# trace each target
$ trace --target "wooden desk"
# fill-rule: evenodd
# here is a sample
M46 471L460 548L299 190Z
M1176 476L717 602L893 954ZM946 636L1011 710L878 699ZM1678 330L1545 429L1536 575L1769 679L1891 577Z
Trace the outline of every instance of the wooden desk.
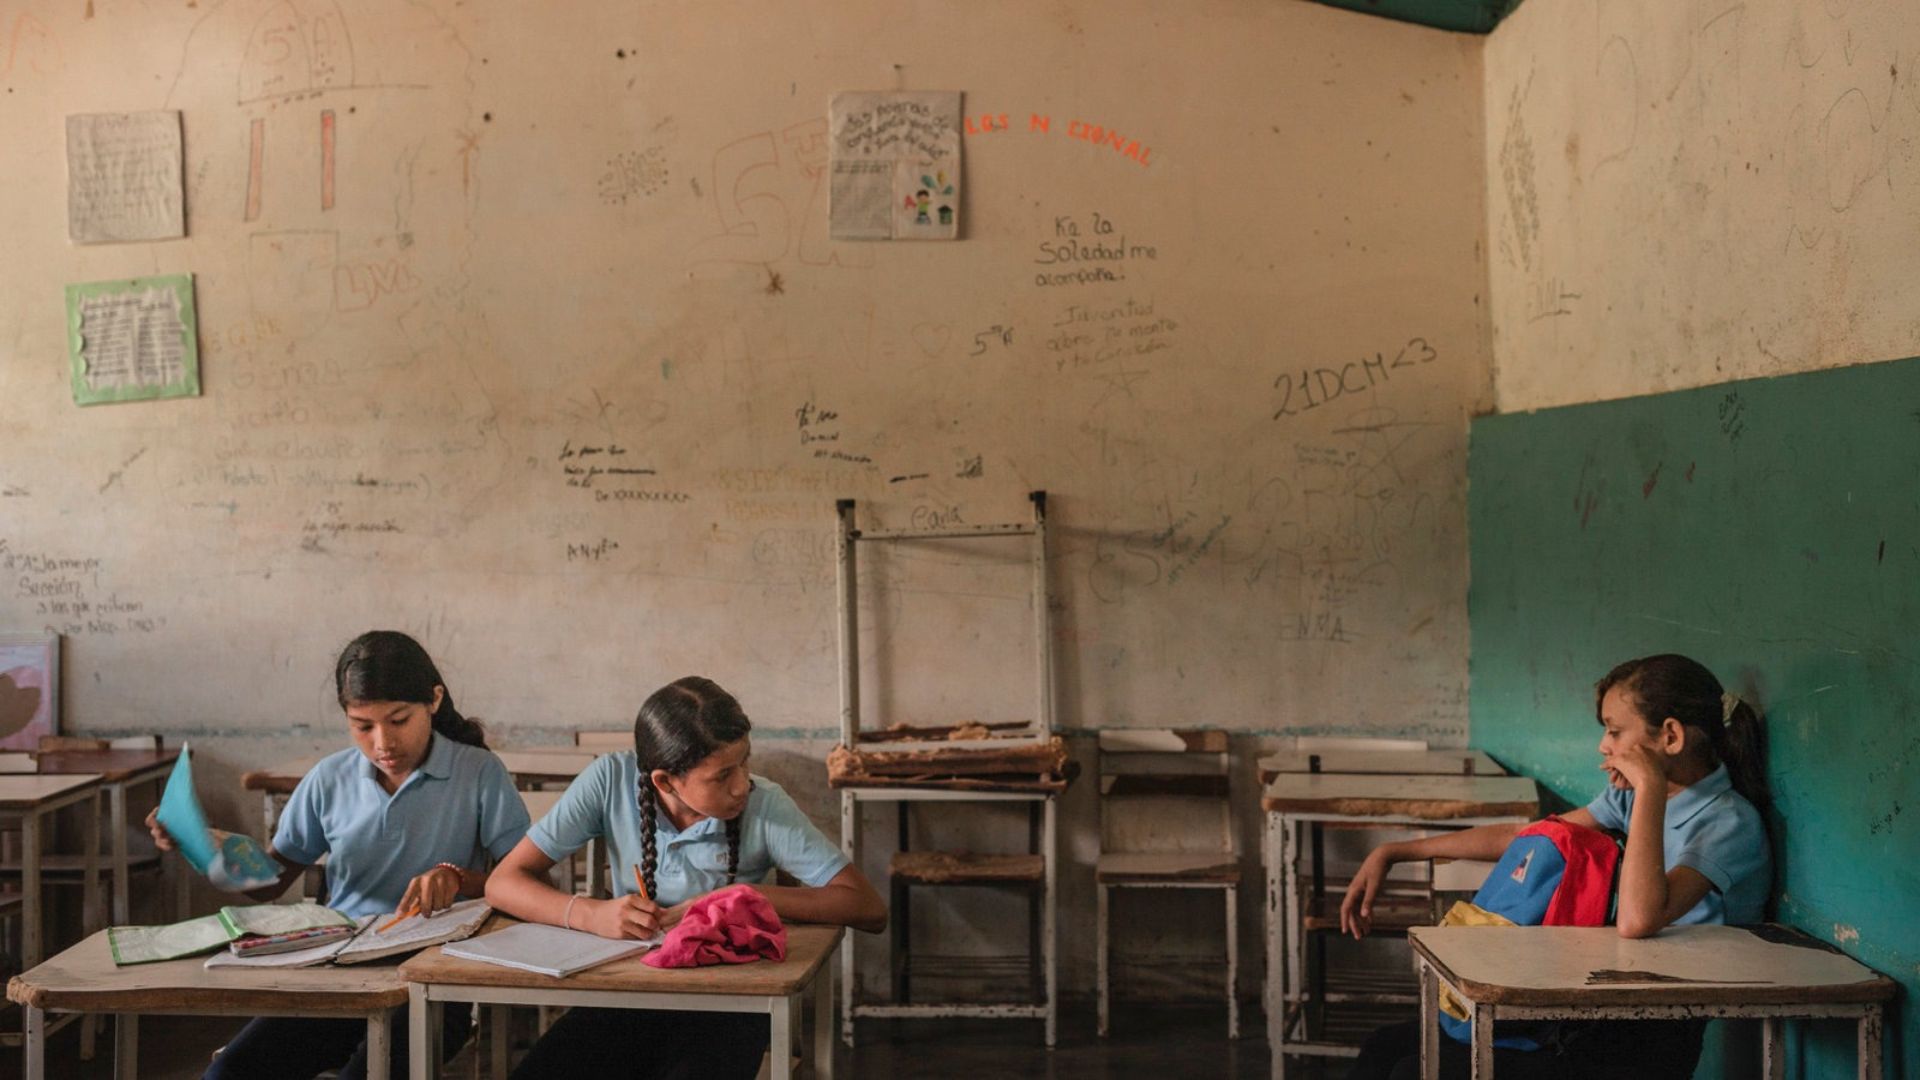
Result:
M46 751L36 756L37 771L44 775L98 774L108 798L109 843L112 866L112 889L111 916L114 924L126 924L130 919L127 828L134 824L128 817L126 793L129 787L151 782L164 783L180 754L179 749L167 750Z
M1347 1057L1357 1055L1357 1047L1293 1036L1295 1023L1304 1019L1308 997L1302 991L1304 965L1303 894L1298 867L1301 827L1316 823L1448 829L1531 820L1538 812L1538 793L1531 778L1505 776L1329 774L1324 773L1282 773L1262 791L1266 825L1263 842L1267 897L1266 938L1267 975L1263 993L1272 1058L1271 1076L1282 1080L1288 1054ZM1392 994L1327 992L1324 1002L1394 1001Z
M1896 991L1895 982L1816 940L1789 928L1698 925L1670 928L1649 939L1622 939L1614 927L1563 927L1417 928L1409 933L1422 986L1422 1073L1429 1080L1438 1076L1438 987L1444 984L1467 1003L1471 1013L1473 1078L1487 1080L1493 1076L1493 1025L1496 1019L1673 1019L1693 1017L1762 1017L1764 1074L1776 1080L1785 1076L1783 1021L1789 1018L1853 1017L1858 1022L1859 1078L1876 1080L1881 1074L1883 1008ZM1602 971L1662 977L1657 981L1588 981Z
M83 924L88 931L98 926L97 865L99 838L98 796L101 778L98 774L54 775L0 774L0 820L19 821L22 837L22 967L37 965L44 953L44 911L40 862L44 819L61 808L88 802L82 828Z
M124 1078L137 1077L137 1015L142 1014L174 1015L299 1016L364 1019L368 1027L368 1075L371 1080L385 1080L389 1076L390 1014L408 999L406 984L393 963L287 969L204 968L204 956L121 968L113 964L105 930L101 931L8 982L7 997L25 1009L27 1031L26 1080L44 1080L47 1012L116 1013L115 1075Z
M1393 775L1459 775L1504 776L1507 772L1483 751L1462 749L1458 750L1397 751L1342 750L1277 752L1259 757L1257 765L1260 784L1269 784L1280 775L1290 773L1376 774Z
M792 1080L790 1045L801 1014L801 995L812 987L816 1011L813 1047L815 1077L832 1080L832 974L828 960L845 931L832 926L788 925L788 952L784 961L659 970L647 966L636 955L559 979L507 967L449 957L438 946L417 955L399 967L410 991L410 1072L413 1080L430 1080L438 1057L440 1011L430 1003L451 1001L489 1003L496 1005L571 1006L764 1013L771 1019L770 1054L773 1080ZM494 1067L497 1078L504 1066L504 1044L495 1039ZM482 933L510 924L512 920L496 915ZM500 1030L501 1008L495 1009L495 1030Z

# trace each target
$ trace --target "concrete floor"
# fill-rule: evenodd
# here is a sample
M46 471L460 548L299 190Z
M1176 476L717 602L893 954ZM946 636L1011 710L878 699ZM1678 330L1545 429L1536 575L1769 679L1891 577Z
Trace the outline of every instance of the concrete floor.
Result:
M1115 1008L1113 1037L1103 1041L1095 1037L1091 1003L1082 1009L1069 1002L1062 1016L1060 1046L1051 1053L1041 1048L1041 1027L1035 1022L945 1021L863 1021L856 1050L837 1049L836 1076L866 1080L964 1077L973 1080L1040 1080L1172 1080L1195 1077L1241 1080L1268 1076L1267 1046L1258 1013L1242 1016L1246 1037L1229 1043L1221 1010L1218 1006L1160 1005ZM140 1026L142 1080L189 1080L200 1075L211 1054L242 1022L236 1019L149 1017ZM110 1027L103 1031L95 1061L78 1061L78 1024L56 1034L50 1047L48 1076L70 1080L108 1080L112 1074ZM21 1053L0 1050L0 1080L21 1076ZM1288 1074L1303 1080L1335 1080L1343 1070L1337 1067L1323 1073L1308 1062ZM445 1073L453 1078L476 1075L464 1057ZM19 1012L8 1009L6 1018L17 1024Z

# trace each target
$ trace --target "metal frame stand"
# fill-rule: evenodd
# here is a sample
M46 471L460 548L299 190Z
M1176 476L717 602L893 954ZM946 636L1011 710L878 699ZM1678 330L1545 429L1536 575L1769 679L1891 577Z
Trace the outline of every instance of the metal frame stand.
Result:
M838 500L838 648L840 664L841 743L851 749L859 749L861 725L857 546L862 543L1030 537L1033 622L1036 649L1035 720L1023 731L1009 737L966 740L896 740L883 744L889 751L995 749L1046 741L1053 736L1053 663L1048 598L1045 491L1030 494L1032 524L960 526L929 530L862 530L856 526L854 499ZM1045 1020L1045 1045L1051 1050L1057 1037L1057 870L1058 828L1057 797L1052 793L960 790L935 786L918 788L846 788L841 790L841 846L857 866L860 861L860 803L894 802L904 815L912 804L926 802L1017 802L1041 804L1043 810L1038 849L1046 867L1041 891L1038 941L1045 1000L1039 1003L945 1004L921 1003L862 1004L857 1002L854 944L850 936L841 945L842 1040L853 1047L855 1020L860 1017L977 1017Z

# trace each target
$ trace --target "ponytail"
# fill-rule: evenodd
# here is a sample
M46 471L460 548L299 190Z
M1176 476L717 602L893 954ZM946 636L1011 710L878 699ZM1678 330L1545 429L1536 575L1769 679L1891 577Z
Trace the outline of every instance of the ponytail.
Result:
M402 632L377 630L364 633L348 644L337 658L335 672L337 701L343 709L356 702L391 701L433 705L436 689L441 690L440 704L431 721L433 731L459 743L487 749L482 724L463 715L455 708L450 690L426 651L417 641Z
M1712 739L1714 753L1728 769L1732 786L1757 809L1764 810L1770 799L1763 767L1765 746L1764 729L1756 712L1746 701L1736 698L1723 724Z
M449 691L443 695L440 707L432 716L432 727L435 732L457 742L482 749L489 749L482 724L461 714L454 705Z

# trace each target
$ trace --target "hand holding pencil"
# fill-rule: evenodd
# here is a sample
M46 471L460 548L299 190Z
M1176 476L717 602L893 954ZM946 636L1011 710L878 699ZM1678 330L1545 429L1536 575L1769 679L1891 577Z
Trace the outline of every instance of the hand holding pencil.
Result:
M637 891L613 899L596 903L583 920L575 916L581 928L603 937L622 939L641 939L653 937L664 927L664 912L650 897L638 865L632 867Z
M423 913L430 915L450 907L456 898L461 884L458 876L443 863L412 879L396 908L395 916L376 927L375 933L382 933L408 918Z

